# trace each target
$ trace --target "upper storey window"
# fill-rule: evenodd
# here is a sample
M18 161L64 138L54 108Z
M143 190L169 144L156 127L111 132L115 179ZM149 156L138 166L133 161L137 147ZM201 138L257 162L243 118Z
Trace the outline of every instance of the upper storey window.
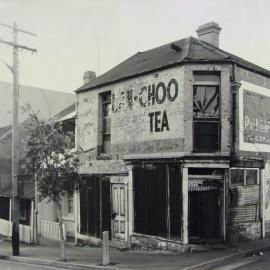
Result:
M193 147L195 152L214 152L220 149L220 100L219 96L220 86L220 78L219 74L203 73L194 73L193 98Z
M111 152L111 92L106 92L101 95L102 99L102 153L107 153L107 154Z

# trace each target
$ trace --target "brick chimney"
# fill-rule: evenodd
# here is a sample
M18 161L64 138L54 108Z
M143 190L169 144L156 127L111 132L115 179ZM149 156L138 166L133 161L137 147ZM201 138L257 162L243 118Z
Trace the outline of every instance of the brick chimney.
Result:
M200 26L199 27L196 31L197 33L198 39L208 43L216 47L219 47L219 35L222 28L216 23L214 22L210 22Z
M95 72L91 71L85 71L83 74L83 78L84 84L85 84L91 81L96 78L96 76Z

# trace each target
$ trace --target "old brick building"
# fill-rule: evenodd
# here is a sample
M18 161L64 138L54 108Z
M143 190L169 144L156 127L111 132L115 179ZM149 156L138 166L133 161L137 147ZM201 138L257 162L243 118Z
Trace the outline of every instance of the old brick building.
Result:
M259 238L270 232L269 183L270 171L269 167L270 133L270 72L234 55L219 49L219 35L221 28L215 23L209 23L202 26L197 30L198 38L190 37L143 52L139 52L101 76L94 78L92 73L86 73L90 79L77 90L77 146L81 153L81 162L80 173L86 182L85 188L81 190L76 200L78 205L76 229L76 238L96 241L104 230L109 230L113 239L119 239L128 243L138 243L165 248L180 248L182 244L201 241L223 241Z

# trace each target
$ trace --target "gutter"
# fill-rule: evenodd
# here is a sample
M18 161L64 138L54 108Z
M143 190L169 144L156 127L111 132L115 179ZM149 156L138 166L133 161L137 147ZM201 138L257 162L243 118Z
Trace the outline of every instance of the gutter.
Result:
M149 70L144 71L140 73L133 74L127 75L124 77L113 80L103 83L92 86L88 88L82 88L84 89L79 88L73 92L78 93L80 93L84 91L94 90L100 88L113 84L114 84L131 79L141 76L150 74L154 72L161 71L170 68L178 66L182 66L188 64L202 64L200 65L209 64L231 64L245 69L267 77L270 78L270 72L267 72L267 70L263 71L259 71L254 68L247 66L236 61L234 61L228 58L226 61L226 59L222 60L197 60L193 61L189 60L184 60L180 62L174 63L164 66L160 66L156 68Z

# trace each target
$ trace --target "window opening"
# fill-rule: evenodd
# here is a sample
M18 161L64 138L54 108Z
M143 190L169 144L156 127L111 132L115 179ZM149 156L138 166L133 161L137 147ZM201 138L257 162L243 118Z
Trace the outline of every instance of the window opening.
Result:
M68 195L68 213L73 214L74 213L73 202L73 195Z
M234 168L230 170L231 176L231 185L235 186L238 185L246 186L255 185L259 183L258 178L258 169L252 169L238 168Z
M26 211L27 213L26 206L26 200L24 199L20 199L19 203L20 213L19 211L20 215L20 218L18 219L25 221L26 219Z
M107 92L102 94L102 153L110 153L111 151L111 92Z
M219 88L219 76L214 74L194 74L195 83L193 89L193 123L194 145L194 151L199 152L212 152L217 151L220 147L220 111Z

